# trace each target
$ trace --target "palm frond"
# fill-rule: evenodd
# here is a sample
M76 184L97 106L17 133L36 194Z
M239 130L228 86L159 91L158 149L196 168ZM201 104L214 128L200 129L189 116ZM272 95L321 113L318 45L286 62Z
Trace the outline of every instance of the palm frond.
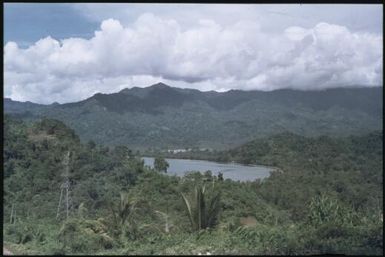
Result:
M194 217L190 203L186 197L182 192L181 194L183 199L187 210L189 219L193 228L195 227Z
M193 206L183 193L182 194L188 214L193 230L197 230L204 229L209 227L213 227L217 222L220 210L221 205L220 204L220 192L216 193L212 198L210 198L205 186L196 186L194 190L194 195L193 199L195 204Z
M217 193L214 197L210 199L209 207L207 213L207 226L210 227L216 225L217 221L220 211L221 206L220 203L220 193Z

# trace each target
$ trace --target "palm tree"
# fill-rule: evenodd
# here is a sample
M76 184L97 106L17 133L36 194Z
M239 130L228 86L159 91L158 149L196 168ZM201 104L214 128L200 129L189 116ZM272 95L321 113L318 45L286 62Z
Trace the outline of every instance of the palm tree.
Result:
M125 224L128 220L129 225L133 225L134 221L134 216L138 209L137 205L139 201L136 199L130 197L128 193L124 192L120 192L120 201L116 209L110 204L110 208L113 218L113 223L117 234L121 234L123 230Z
M137 201L134 199L130 199L127 193L121 193L121 199L119 207L119 212L118 212L121 224L121 225L125 225L124 224L127 219L127 218L131 217L136 210L137 210L136 205L137 205Z
M146 215L151 215L151 217L155 217L155 212L152 210L147 201L144 201L141 196L140 198L141 192L137 193L138 196L136 197L126 192L120 192L120 200L117 206L109 203L109 207L112 214L112 227L114 231L114 236L126 236L132 239L135 239L143 233L139 233L141 229L145 228L150 229L148 228L157 229L150 224L140 224L140 218Z
M195 189L195 195L194 193L191 203L183 193L181 193L182 197L183 198L190 222L191 222L192 229L196 231L202 229L213 227L217 224L219 216L220 208L220 192L215 192L214 190L212 197L209 197L209 194L207 194L205 186L196 186Z

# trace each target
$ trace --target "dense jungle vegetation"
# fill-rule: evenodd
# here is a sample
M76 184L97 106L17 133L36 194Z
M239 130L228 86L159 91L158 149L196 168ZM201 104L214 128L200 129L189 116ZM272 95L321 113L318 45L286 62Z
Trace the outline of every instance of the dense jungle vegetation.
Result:
M322 137L308 138L289 133L258 139L229 151L195 154L212 160L265 164L279 168L269 178L252 182L236 182L219 178L209 174L191 173L182 178L163 174L162 167L158 171L146 167L138 154L123 145L111 148L90 142L83 144L73 130L58 120L46 119L30 124L6 115L4 119L4 159L3 238L5 246L17 254L263 254L318 254L331 253L365 255L383 255L383 161L382 157L383 136L382 131L360 136L352 136L341 138ZM66 171L70 188L67 219L65 200L59 205L62 183L66 181Z
M287 131L310 137L325 135L334 136L359 135L382 129L383 87L336 88L317 91L304 91L287 89L275 90L269 92L232 90L226 92L204 91L178 88L159 83L145 88L127 88L112 94L97 94L81 101L72 103L43 105L29 102L19 102L4 98L4 111L29 121L46 117L60 120L75 130L83 142L90 140L107 146L129 145L132 150L192 148L211 148L225 150L258 138L263 138Z

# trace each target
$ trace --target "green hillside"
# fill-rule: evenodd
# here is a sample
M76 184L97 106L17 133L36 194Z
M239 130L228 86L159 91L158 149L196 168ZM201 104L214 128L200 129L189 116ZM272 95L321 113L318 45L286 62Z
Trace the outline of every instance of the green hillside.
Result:
M28 104L7 100L4 107L6 113L11 113L27 120L34 120L40 117L46 117L58 119L71 126L79 135L83 143L92 140L100 144L111 145L125 144L133 149L162 148L162 149L196 147L207 147L217 149L222 149L236 146L256 138L284 132L290 132L306 136L330 135L332 136L364 134L372 130L382 130L382 87L366 88L339 88L320 91L301 91L285 89L268 92L231 90L223 93L213 92L203 92L196 90L174 88L161 83L149 87L126 89L114 94L97 94L85 100L76 103L44 105L35 105L31 108Z
M279 169L264 181L236 182L207 174L193 173L183 178L168 176L146 167L134 152L123 146L110 148L90 142L83 145L74 131L58 120L46 119L29 124L5 114L4 121L4 171L3 244L15 254L143 254L234 254L275 255L332 254L383 255L382 156L383 137L382 132L374 132L366 135L337 138L328 137L308 138L287 133L253 141L233 150L217 152L215 158L248 162L258 161L276 165ZM68 178L70 187L67 219L65 201L59 206L61 184Z

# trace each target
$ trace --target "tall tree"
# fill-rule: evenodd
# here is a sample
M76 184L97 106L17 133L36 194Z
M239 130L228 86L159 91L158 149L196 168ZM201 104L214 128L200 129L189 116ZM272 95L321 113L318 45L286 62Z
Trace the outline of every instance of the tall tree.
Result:
M167 170L169 166L169 164L163 157L159 157L159 156L155 158L154 162L154 166L155 170L162 172L168 173L167 172Z

